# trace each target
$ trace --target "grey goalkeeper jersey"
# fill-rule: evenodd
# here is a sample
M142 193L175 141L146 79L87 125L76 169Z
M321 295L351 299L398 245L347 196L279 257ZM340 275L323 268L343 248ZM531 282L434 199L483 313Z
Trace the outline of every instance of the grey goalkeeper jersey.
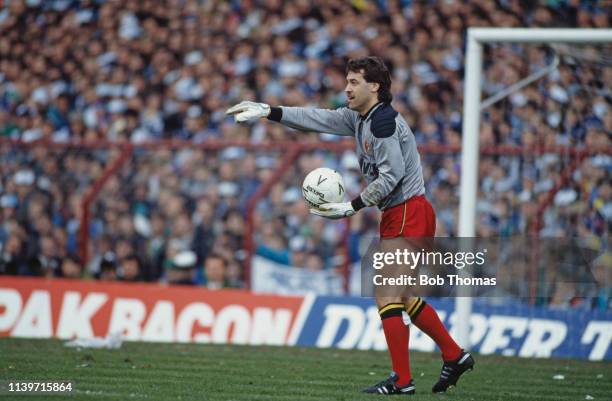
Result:
M414 135L402 116L387 103L380 103L375 106L363 117L357 112L344 107L335 110L295 107L281 107L282 113L281 123L289 127L300 130L334 134L355 137L357 144L356 150L361 171L369 184L361 194L361 198L367 207L376 205L382 210L397 205L412 197L424 194L425 190L421 165Z

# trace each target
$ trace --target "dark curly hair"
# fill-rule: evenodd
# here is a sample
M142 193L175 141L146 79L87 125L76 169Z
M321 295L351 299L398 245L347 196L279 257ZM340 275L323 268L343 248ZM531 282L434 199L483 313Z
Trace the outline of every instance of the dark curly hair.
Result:
M392 101L391 86L391 79L389 71L382 59L373 56L371 57L366 57L349 60L346 69L346 73L351 72L362 73L366 83L379 83L378 96L378 100L382 102L389 103Z

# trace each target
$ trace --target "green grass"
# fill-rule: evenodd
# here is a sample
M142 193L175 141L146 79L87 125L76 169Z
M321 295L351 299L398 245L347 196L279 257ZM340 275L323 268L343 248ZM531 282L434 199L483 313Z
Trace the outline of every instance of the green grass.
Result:
M30 399L39 401L95 399L104 400L315 400L378 400L380 396L360 394L358 390L383 378L390 371L388 355L384 352L301 348L179 344L125 343L120 350L78 350L64 347L58 340L31 340L2 338L0 342L0 380L15 379L74 380L76 393L72 396L20 396L11 398L18 401ZM476 355L476 368L460 380L458 387L443 395L431 395L430 390L438 375L441 365L438 355L413 352L411 362L412 371L417 385L415 400L584 400L587 394L598 400L609 400L612 396L612 364L564 360L538 360ZM563 374L566 380L552 380L556 374ZM0 401L12 397L0 395Z

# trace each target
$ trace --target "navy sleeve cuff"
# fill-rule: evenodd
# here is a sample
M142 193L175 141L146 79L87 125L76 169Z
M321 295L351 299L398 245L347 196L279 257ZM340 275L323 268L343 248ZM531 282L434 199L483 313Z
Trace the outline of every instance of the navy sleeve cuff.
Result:
M357 211L367 206L365 204L359 195L356 198L351 201L351 205L355 211Z
M271 107L270 109L270 113L267 117L267 119L278 122L280 122L282 118L282 108L280 107Z

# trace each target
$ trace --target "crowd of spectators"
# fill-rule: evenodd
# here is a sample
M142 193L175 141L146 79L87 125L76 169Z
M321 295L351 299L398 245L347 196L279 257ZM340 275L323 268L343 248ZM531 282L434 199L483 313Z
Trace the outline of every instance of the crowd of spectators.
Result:
M407 120L420 145L460 145L465 34L467 26L542 27L609 27L610 6L602 2L568 0L532 2L518 0L430 1L291 1L103 0L9 1L0 7L0 138L24 141L28 146L0 143L0 273L192 283L214 287L243 286L245 209L247 200L279 164L282 154L231 147L216 152L187 147L175 151L159 147L137 149L129 161L105 184L93 205L88 261L79 260L81 204L87 190L118 155L118 147L95 149L34 146L35 140L134 143L176 138L202 144L215 138L260 143L286 141L326 143L339 139L331 135L299 134L268 121L238 126L224 115L225 108L241 100L259 100L273 105L335 107L343 106L346 59L373 54L384 58L392 71L394 106ZM484 111L480 134L481 145L517 145L532 149L555 146L610 150L612 128L610 47L498 46L486 47L483 80L485 97L550 64L556 53L561 65L551 74ZM587 236L607 240L612 219L611 156L605 152L583 158L566 178L564 172L575 160L570 151L520 155L488 154L481 157L477 231L480 236L514 235ZM310 217L298 186L308 171L323 164L341 170L351 197L363 187L354 152L335 154L321 150L302 154L256 209L254 218L257 253L281 262L314 270L334 268L343 263L340 241L344 223ZM453 153L422 155L427 193L438 214L438 236L456 235L460 157ZM377 211L373 207L351 218L351 262L359 258L359 243L375 234ZM557 191L549 207L541 208L553 188Z

